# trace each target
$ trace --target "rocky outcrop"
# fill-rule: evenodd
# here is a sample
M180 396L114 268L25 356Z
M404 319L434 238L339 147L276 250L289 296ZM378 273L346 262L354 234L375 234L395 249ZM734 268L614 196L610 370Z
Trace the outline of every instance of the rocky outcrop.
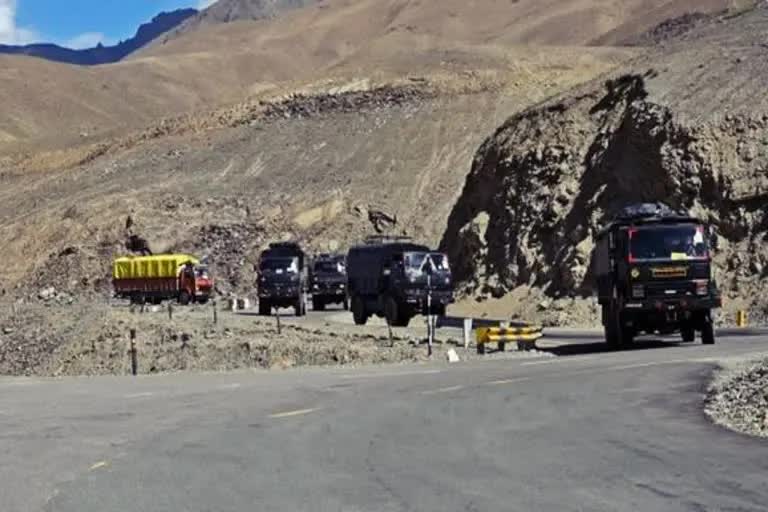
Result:
M646 84L657 75L651 70L641 74L627 74L608 81L600 88L589 87L513 117L482 145L476 156L462 194L451 215L440 247L450 254L456 272L469 295L501 297L519 286L536 286L552 296L588 296L592 291L590 260L596 231L622 206L632 202L660 201L688 210L714 225L719 235L716 256L719 282L728 297L768 302L755 291L768 289L768 145L768 114L715 116L697 124L679 122L672 107L651 101Z

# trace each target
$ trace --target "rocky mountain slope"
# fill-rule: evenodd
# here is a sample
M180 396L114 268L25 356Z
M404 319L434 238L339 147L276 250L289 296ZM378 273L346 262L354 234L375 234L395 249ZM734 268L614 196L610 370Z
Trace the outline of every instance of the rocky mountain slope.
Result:
M133 37L112 46L100 46L83 49L72 49L53 44L39 43L19 46L9 45L0 45L0 54L17 55L23 55L40 58L52 61L78 65L96 65L117 62L125 57L198 14L197 9L181 9L170 12L163 12L154 17L150 22L141 25Z
M273 18L283 13L308 6L317 3L322 0L219 0L206 8L177 28L171 31L163 37L163 41L170 40L184 33L192 31L205 26L238 21L249 21Z
M452 211L442 245L450 254L470 296L500 297L518 288L532 286L554 297L587 296L591 293L590 257L596 231L621 205L630 202L659 200L690 210L715 226L719 234L717 253L718 281L725 291L726 309L748 306L758 314L768 307L768 103L762 89L768 77L764 35L768 26L768 6L761 7L699 27L684 37L637 59L607 79L594 82L513 116L488 138L477 153L460 199Z

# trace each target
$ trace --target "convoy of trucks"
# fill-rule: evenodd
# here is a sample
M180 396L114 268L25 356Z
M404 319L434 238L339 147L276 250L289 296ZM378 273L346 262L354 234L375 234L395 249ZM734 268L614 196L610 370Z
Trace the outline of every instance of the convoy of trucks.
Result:
M698 331L703 344L715 343L712 310L721 307L721 296L712 274L711 241L716 240L709 228L700 220L661 203L646 203L626 206L599 232L592 260L598 301L601 306L606 342L616 348L629 345L638 334L679 334L684 342L693 342ZM301 246L294 242L275 242L262 252L255 270L259 315L270 315L278 308L293 308L297 317L306 315L306 298L309 293L314 310L322 311L330 304L338 304L345 310L351 309L355 325L365 325L371 316L384 317L390 326L407 326L416 315L445 315L447 306L454 301L452 276L447 256L407 237L374 236L349 249L347 254L320 254L310 261ZM210 270L195 256L184 254L118 257L113 263L113 285L116 296L140 304L174 300L181 304L206 303L212 295L214 287Z

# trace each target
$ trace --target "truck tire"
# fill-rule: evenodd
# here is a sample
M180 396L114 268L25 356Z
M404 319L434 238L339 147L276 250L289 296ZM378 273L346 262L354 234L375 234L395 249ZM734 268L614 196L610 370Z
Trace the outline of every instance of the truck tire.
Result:
M704 320L701 333L702 343L706 345L710 345L715 344L715 336L713 322L710 316L708 314Z
M202 296L197 299L197 303L204 305L208 303L209 299L210 298L206 296Z
M314 311L323 311L325 308L325 304L322 300L322 299L316 297L312 297L312 306Z
M401 316L399 307L396 300L392 297L387 297L384 306L384 315L386 320L390 326L399 326L401 320L400 319Z
M352 298L351 308L355 325L366 325L368 317L366 310L365 305L363 301L360 297L356 296Z
M191 298L189 294L186 290L182 290L179 294L178 299L179 304L185 306L189 304Z
M138 292L131 297L131 302L136 305L144 305L146 302L146 298L142 293Z
M689 343L695 341L695 331L692 325L684 324L681 329L681 337L683 342Z
M609 309L605 313L607 316L605 326L605 335L608 346L613 350L625 348L632 344L634 336L632 329L622 324L621 312L616 303L610 305L602 307Z
M258 312L260 316L270 316L271 314L271 307L270 303L266 300L264 299L260 299L258 305Z

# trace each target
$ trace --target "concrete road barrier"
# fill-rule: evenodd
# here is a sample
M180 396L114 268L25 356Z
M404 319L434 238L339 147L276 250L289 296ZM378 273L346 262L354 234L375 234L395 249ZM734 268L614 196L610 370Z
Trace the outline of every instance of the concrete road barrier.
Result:
M536 348L535 342L542 337L542 328L538 326L532 326L528 325L523 327L481 327L476 329L476 336L477 352L485 355L487 343L497 343L499 351L505 351L506 343L517 342L519 350L531 350Z

